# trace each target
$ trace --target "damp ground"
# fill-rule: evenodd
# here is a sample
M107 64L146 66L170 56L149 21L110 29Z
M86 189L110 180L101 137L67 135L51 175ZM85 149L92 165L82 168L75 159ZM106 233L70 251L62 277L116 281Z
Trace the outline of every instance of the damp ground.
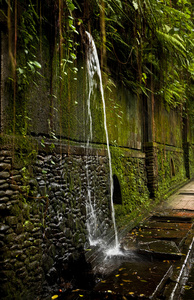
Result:
M73 300L82 299L91 300L112 299L116 300L137 299L159 299L182 300L190 300L194 299L194 272L193 265L194 257L193 253L194 239L194 231L193 227L194 215L194 181L191 182L178 191L156 209L150 217L128 232L122 239L120 244L122 255L114 255L108 256L103 253L98 246L93 247L87 250L84 255L84 259L80 265L77 265L74 275L74 286L67 288L59 287L52 299Z

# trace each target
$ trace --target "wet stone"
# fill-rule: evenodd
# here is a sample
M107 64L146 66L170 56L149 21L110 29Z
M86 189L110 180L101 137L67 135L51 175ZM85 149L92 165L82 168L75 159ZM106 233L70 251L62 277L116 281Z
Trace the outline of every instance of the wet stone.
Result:
M0 232L6 232L10 227L7 225L4 224L0 225Z
M14 191L10 190L6 190L5 195L5 196L12 197L10 196L14 195Z
M0 204L0 211L3 211L7 209L7 205L5 203L1 203L3 204Z
M0 188L3 190L5 190L9 188L9 184L8 183L5 183L1 184Z
M0 177L1 179L5 178L9 178L10 176L9 172L7 172L1 171L0 173Z
M14 184L10 184L10 188L13 190L18 190L19 188L19 186Z
M7 163L2 163L4 162L0 163L0 171L3 170L3 171L8 170L12 169L11 168L11 164Z
M0 191L0 198L4 198L5 195L6 197L6 192L1 190Z
M179 250L176 244L172 241L153 241L149 242L141 244L139 249L138 252L142 254L148 255L152 257L156 257L162 259L173 259L173 260L177 259L181 259L182 255Z
M15 225L18 223L18 218L14 216L10 216L6 218L7 221L10 226Z

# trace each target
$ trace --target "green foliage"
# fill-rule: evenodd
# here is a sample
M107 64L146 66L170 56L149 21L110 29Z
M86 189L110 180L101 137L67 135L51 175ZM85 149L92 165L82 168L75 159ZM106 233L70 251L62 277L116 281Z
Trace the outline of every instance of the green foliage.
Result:
M182 0L174 2L167 0L143 0L124 1L116 0L112 1L108 0L104 0L105 4L106 28L106 44L108 56L108 64L113 75L120 79L122 83L139 95L144 94L147 96L150 92L164 100L169 105L174 107L184 104L186 100L193 97L193 91L192 84L194 69L194 45L193 41L194 37L193 24L193 8L191 0ZM99 18L99 12L102 8L101 1L95 0L99 10L95 7L94 11L95 21ZM93 32L98 47L100 47L100 37L97 30ZM91 5L94 5L94 1L89 1ZM154 79L154 84L151 88L151 83Z
M19 47L23 49L21 49L21 53L22 57L21 56L20 62L17 68L17 73L18 77L17 81L18 85L18 91L22 91L26 90L32 81L37 86L36 79L36 75L42 76L39 71L41 69L41 65L38 61L37 54L37 48L39 44L39 37L37 27L39 23L39 17L37 14L31 1L28 6L26 10L24 10L21 16L20 21L18 27L18 37L19 37L18 41Z
M76 52L77 54L77 46L79 45L75 40L75 35L79 34L76 28L75 19L73 16L74 11L77 9L76 5L74 4L72 0L69 0L65 1L66 6L64 10L65 18L63 22L63 26L62 35L63 42L62 47L64 52L62 60L61 59L62 65L61 63L62 71L63 75L68 75L68 71L72 72L74 74L74 80L77 80L76 75L77 74L78 70L75 64L77 57ZM76 0L75 2L78 6L79 8L79 6ZM79 18L79 22L82 22L81 18L80 20Z

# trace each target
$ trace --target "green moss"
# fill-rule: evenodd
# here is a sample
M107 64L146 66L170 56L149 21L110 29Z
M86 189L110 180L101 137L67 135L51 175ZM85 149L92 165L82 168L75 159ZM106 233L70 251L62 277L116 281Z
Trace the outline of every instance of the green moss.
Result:
M185 170L184 157L183 153L180 149L171 147L158 146L157 151L158 174L158 189L157 196L160 197L165 194L169 192L169 190L176 188L178 186L185 181L186 181L186 174ZM174 167L174 172L172 169L172 162Z
M147 187L147 183L145 169L145 163L143 158L134 157L130 157L130 149L127 152L117 147L111 147L112 167L113 172L117 177L119 181L121 190L122 200L122 205L115 205L115 209L116 217L118 220L135 210L140 206L143 205L146 207L149 205L149 193Z

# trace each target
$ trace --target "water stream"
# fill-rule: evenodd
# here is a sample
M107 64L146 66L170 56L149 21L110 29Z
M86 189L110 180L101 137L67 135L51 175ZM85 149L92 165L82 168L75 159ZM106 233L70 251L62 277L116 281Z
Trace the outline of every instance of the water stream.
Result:
M107 127L106 114L106 107L105 103L104 92L102 82L102 77L97 51L93 38L89 32L85 32L87 36L88 41L87 64L88 78L89 88L87 102L88 111L89 127L89 133L87 141L87 149L89 149L89 145L92 140L92 125L91 100L91 94L95 91L97 87L97 83L94 77L96 73L99 79L101 98L102 98L104 121L104 127L106 136L106 140L108 157L109 168L110 184L110 191L111 207L112 219L115 237L115 244L113 248L107 250L107 255L115 254L119 254L119 247L118 234L115 219L115 214L113 202L113 178L111 160L111 156L109 144L109 139ZM96 234L97 219L96 212L96 206L95 199L92 204L91 195L91 189L90 184L91 186L88 163L86 167L87 172L88 188L88 197L86 206L88 219L87 222L87 226L89 234L89 240L91 245L102 244L102 240L98 237L97 239Z

